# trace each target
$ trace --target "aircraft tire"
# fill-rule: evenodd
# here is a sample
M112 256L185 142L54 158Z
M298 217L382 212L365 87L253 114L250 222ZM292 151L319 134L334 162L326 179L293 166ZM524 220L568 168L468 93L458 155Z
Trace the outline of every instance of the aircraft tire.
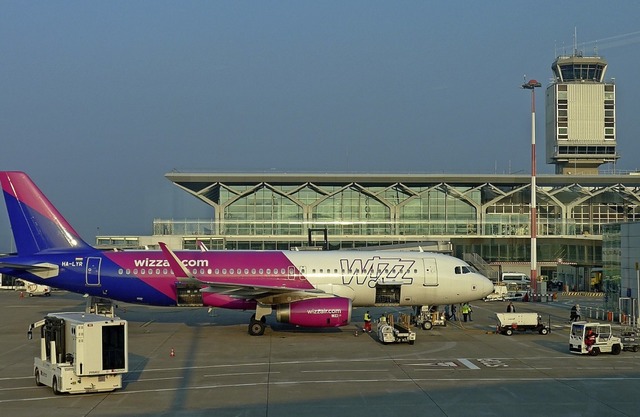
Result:
M248 331L249 335L254 336L260 336L264 334L265 329L265 325L262 321L252 320L249 325L248 327Z

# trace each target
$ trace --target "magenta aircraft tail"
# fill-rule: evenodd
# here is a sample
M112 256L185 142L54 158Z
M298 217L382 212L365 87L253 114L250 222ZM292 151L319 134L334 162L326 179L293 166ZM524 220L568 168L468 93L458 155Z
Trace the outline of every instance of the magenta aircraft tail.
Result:
M0 182L3 192L17 250L19 255L24 256L48 250L59 250L72 249L79 250L91 248L70 225L40 190L24 172L18 172L0 171Z

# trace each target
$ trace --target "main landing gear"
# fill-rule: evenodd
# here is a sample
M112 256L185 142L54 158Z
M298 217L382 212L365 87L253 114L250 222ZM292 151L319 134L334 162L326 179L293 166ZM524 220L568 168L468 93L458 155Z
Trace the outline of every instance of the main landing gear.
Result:
M259 336L263 335L266 327L266 318L263 316L260 320L256 320L255 315L252 315L248 328L248 331L249 335L255 336Z
M259 336L263 335L266 328L266 316L271 314L272 310L271 306L258 303L256 307L256 313L252 316L248 327L248 331L249 335L254 336Z

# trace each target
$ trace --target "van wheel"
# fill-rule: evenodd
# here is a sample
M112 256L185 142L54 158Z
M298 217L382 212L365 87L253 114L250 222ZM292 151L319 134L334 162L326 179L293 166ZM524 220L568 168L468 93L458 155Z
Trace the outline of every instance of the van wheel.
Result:
M599 352L600 354L600 349L596 347L594 347L589 353L590 356L598 356Z
M614 355L619 355L621 352L621 346L618 344L616 344L612 346L612 351L610 352Z
M39 370L37 367L35 370L35 382L36 386L42 386L44 385L42 382L41 384Z
M55 395L60 395L61 393L58 389L58 382L56 377L54 377L52 381L52 390Z

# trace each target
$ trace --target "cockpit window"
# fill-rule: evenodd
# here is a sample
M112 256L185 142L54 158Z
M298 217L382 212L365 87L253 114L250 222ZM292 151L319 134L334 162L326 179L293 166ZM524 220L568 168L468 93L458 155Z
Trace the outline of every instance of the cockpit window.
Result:
M465 266L456 266L455 269L455 274L464 274L471 273L472 271L469 267Z

